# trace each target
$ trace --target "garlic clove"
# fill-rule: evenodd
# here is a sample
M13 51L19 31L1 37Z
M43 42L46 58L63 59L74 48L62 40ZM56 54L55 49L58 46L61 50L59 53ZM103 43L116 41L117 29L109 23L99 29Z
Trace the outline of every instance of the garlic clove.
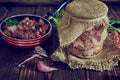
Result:
M42 72L50 72L55 70L59 70L57 68L48 66L42 61L39 61L37 64L37 69Z
M35 48L35 52L41 55L41 56L48 57L45 50L41 47L40 46L36 46Z

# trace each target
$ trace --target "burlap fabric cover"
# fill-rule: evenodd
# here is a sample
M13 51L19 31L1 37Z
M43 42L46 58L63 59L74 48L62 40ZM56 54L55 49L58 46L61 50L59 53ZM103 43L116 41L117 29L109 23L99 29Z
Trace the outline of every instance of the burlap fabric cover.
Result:
M107 42L109 41L107 41L104 43L104 45L103 49L99 52L100 54L93 58L83 59L85 58L78 58L70 54L71 53L67 51L66 48L62 49L63 48L58 48L56 52L51 56L53 60L57 61L61 61L67 63L70 67L71 68L73 69L82 68L90 69L100 71L108 70L112 70L113 67L118 65L118 61L120 61L120 50L116 48L112 45L111 45ZM108 44L105 44L106 43L108 43Z
M69 45L71 42L76 41L74 40L84 32L87 30L91 30L95 25L98 25L103 24L104 26L108 26L108 21L107 14L108 10L107 6L103 3L99 1L95 0L76 0L78 1L74 1L70 3L66 6L65 10L67 13L67 15L63 18L61 23L58 29L59 36L60 46L64 46Z
M95 25L103 24L105 27L106 28L103 35L102 36L103 40L105 40L107 35L108 19L107 14L108 10L107 6L103 3L97 0L74 0L66 6L65 10L67 13L67 15L63 18L61 23L58 29L58 33L60 45L56 51L51 55L51 58L56 61L61 61L67 63L70 67L74 69L79 68L83 68L97 70L101 71L106 70L111 70L113 66L117 65L118 61L120 60L119 53L119 49L113 47L113 45L111 45L108 43L107 43L110 39L105 42L104 43L103 48L99 51L97 55L91 58L80 58L72 55L71 52L68 51L67 46L68 46L78 38L81 34L87 30L91 30Z

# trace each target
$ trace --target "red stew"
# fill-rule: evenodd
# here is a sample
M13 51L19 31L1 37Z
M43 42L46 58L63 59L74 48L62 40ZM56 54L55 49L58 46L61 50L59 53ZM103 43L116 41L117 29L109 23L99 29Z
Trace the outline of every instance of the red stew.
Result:
M47 33L49 28L49 24L45 23L46 22L42 19L41 18L37 21L34 19L30 19L29 17L25 17L24 19L18 22L19 23L15 25L11 25L11 26L6 24L4 27L3 32L8 36L19 39L34 39L40 37L41 37Z

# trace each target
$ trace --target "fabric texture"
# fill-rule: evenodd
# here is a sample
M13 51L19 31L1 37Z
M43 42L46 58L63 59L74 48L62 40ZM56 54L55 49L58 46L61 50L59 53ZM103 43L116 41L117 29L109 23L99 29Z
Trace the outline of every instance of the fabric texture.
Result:
M104 41L104 44L103 49L97 54L99 55L97 55L92 58L86 58L88 59L84 58L79 58L75 56L72 55L67 49L68 48L63 48L59 47L54 53L51 57L52 57L53 60L57 61L61 61L68 64L70 67L71 68L73 69L84 68L92 70L90 69L94 70L99 71L109 70L112 70L114 66L118 66L118 62L120 61L120 49L116 48L112 45L110 44L112 43L107 43L109 42L107 41L111 42L110 39L108 40L107 39L105 43Z
M108 8L107 7L103 2L96 0L77 0L73 1L70 3L65 7L65 11L70 14L74 17L81 19L93 19L101 17L105 15L106 15L107 11L108 13Z

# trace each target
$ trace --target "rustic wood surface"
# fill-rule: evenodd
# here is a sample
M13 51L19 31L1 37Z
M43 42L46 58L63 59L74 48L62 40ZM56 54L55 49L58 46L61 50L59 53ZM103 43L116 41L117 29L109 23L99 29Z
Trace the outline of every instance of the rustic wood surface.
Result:
M33 54L32 52L33 48L27 49L21 49L13 47L9 45L0 38L0 80L120 80L120 62L119 65L113 68L113 70L109 71L105 71L101 72L97 71L83 69L79 69L73 70L69 68L67 64L60 62L55 62L50 58L45 58L43 59L47 65L54 66L58 68L58 70L56 71L51 72L47 73L41 72L36 69L36 64L37 59L31 60L28 64L27 62L26 67L22 68L19 68L18 65L21 62L32 55ZM16 6L10 5L12 6L4 6L7 8L8 12L7 18L8 17L17 14L25 14L23 13L35 14L43 16L45 14L49 11L54 10L56 6L36 6ZM45 43L41 45L46 51L49 57L52 53L53 53L58 46L58 41L57 32L53 23L54 30L53 28L52 34L49 38ZM109 11L108 15L110 19L113 19L120 20L120 6L110 6L109 4Z
M66 0L0 0L0 4L3 5L12 5L10 4L15 5L57 5Z

